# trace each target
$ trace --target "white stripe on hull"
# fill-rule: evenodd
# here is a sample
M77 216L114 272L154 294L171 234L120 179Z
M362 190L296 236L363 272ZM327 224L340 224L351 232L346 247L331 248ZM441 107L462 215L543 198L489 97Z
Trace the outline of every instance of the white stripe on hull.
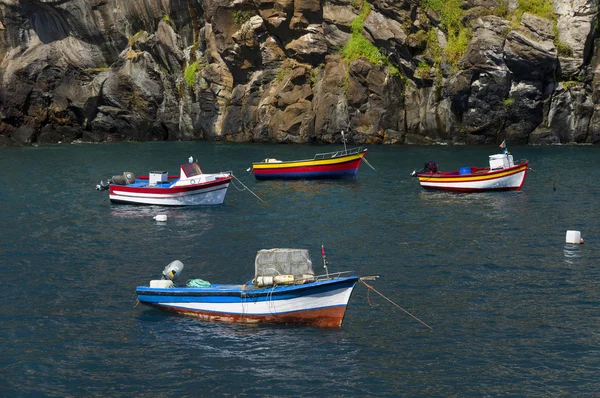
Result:
M184 205L215 205L222 204L225 198L229 183L220 186L186 192L158 194L129 192L117 192L109 195L110 200L131 203L157 205L173 205L177 206Z
M312 294L307 296L281 300L270 300L257 302L250 298L245 301L234 303L220 303L208 302L186 303L159 303L153 304L160 306L178 308L227 314L266 315L330 307L334 306L347 305L354 286L318 294Z
M522 185L525 175L525 171L523 171L515 174L495 179L474 181L458 182L437 182L420 181L421 186L426 187L432 187L452 189L460 188L463 189L493 189L516 188Z

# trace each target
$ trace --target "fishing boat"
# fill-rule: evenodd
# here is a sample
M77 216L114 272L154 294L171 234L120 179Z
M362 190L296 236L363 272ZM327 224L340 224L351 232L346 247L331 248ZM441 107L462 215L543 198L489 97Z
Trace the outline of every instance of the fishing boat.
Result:
M184 266L177 260L169 264L162 273L162 279L151 280L149 286L137 286L136 293L140 303L163 310L199 318L204 320L251 324L265 323L301 324L322 327L341 327L348 303L356 283L360 278L351 271L334 273L328 273L325 251L322 247L322 253L326 274L316 276L307 249L271 249L259 250L255 259L255 274L253 279L243 284L215 284L199 279L189 280L185 286L175 286L174 281L180 274Z
M96 187L97 190L109 190L109 198L111 202L132 204L174 206L201 205L217 205L223 203L229 185L233 177L232 172L221 172L210 174L203 173L197 161L190 157L189 162L181 165L179 175L169 175L164 171L151 171L148 176L141 176L137 177L131 172L125 172L121 175L114 176L105 183L101 181Z
M340 151L323 153L318 153L311 159L284 161L273 158L267 158L260 162L256 162L247 170L252 172L257 180L269 180L280 179L287 180L310 179L355 179L360 165L368 150L361 147L346 149L346 139L342 131L342 140L344 143L344 150Z
M460 192L475 192L520 190L524 184L528 169L528 160L514 161L513 157L506 148L506 143L504 142L499 146L504 149L504 153L489 156L489 167L462 167L455 171L438 171L438 164L434 161L428 161L423 169L419 171L415 171L410 175L418 177L421 187L427 190L436 190Z

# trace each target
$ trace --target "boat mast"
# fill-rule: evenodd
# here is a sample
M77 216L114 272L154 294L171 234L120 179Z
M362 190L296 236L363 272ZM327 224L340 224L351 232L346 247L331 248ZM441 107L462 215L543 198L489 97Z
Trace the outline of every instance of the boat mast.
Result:
M342 137L342 141L344 145L344 154L347 154L346 142L345 133L344 135L344 130L342 130L341 133Z
M322 252L323 264L326 271L326 275L328 280L329 278L328 269L327 264L328 266L328 263L326 259L326 253L325 255L324 245L322 245Z

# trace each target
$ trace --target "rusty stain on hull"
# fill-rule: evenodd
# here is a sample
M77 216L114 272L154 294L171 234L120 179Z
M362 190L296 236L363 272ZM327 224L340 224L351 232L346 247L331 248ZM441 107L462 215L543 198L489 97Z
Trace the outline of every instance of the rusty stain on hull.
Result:
M196 311L192 310L159 305L148 303L143 303L158 309L198 318L203 320L212 321L217 321L229 323L241 323L250 324L267 323L290 324L300 324L321 327L341 327L347 306L338 306L311 310L299 311L281 314L256 315L242 314L227 314L204 311Z

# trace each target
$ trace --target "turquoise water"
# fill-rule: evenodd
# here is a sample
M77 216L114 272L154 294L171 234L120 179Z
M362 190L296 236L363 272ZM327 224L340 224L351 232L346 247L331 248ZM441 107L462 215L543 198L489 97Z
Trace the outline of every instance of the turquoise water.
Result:
M256 181L245 172L252 162L271 157L288 160L306 158L338 147L197 143L131 143L0 149L2 226L0 234L0 261L2 272L2 343L0 395L9 397L66 396L156 397L205 396L530 396L596 396L600 391L600 264L599 187L600 147L511 147L515 159L528 158L532 167L522 191L463 195L423 191L409 173L433 158L442 170L483 165L498 147L369 147L367 159L376 171L362 164L356 181ZM199 278L216 283L242 283L252 278L254 254L261 248L294 247L310 249L316 271L321 270L320 245L326 247L330 271L354 270L360 275L377 275L381 278L368 284L434 328L428 329L362 284L356 286L342 328L333 330L293 326L249 326L208 323L136 305L135 287L158 277L167 263L179 258L185 265L182 280ZM94 190L99 181L128 170L140 175L154 169L175 173L190 155L198 159L205 173L231 169L239 180L229 191L222 207L165 208L113 205L107 199L108 193ZM566 230L581 230L585 245L565 245ZM152 220L156 214L167 214L167 224ZM268 206L243 189L244 185L266 202Z

